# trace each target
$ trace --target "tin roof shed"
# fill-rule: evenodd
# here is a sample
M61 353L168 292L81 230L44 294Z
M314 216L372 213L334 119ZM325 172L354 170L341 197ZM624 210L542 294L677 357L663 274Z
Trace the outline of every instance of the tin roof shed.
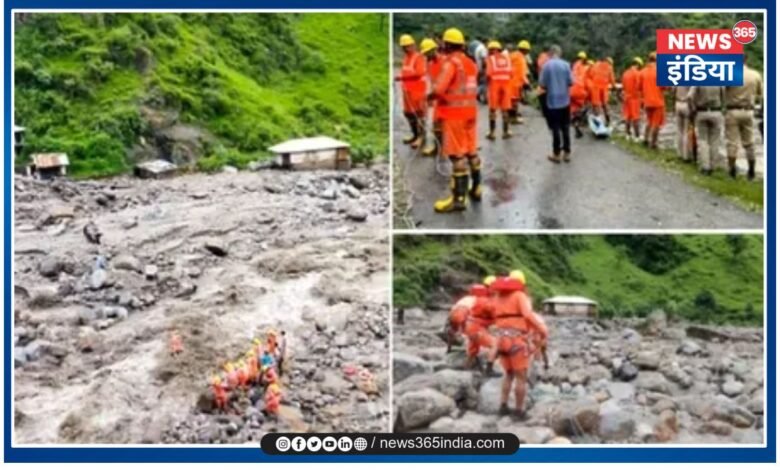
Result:
M293 139L276 145L269 148L270 151L277 154L289 154L309 152L315 152L325 150L330 150L351 147L348 143L326 136L317 136L317 137Z
M69 160L67 154L63 153L37 153L31 155L31 159L36 168L41 169L45 169L61 167L67 167L69 164Z

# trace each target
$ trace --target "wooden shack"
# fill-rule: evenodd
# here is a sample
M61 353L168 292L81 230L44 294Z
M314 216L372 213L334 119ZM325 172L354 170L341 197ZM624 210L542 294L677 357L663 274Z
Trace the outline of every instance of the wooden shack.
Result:
M579 296L557 296L543 300L543 311L545 315L573 316L598 317L598 305L594 300Z
M331 169L345 170L351 168L350 147L348 143L324 136L316 137L295 139L280 143L268 149L276 155L276 164L282 168L298 170Z
M66 153L38 153L30 155L31 164L26 168L27 175L40 179L50 179L67 175L67 169L69 165L69 159Z

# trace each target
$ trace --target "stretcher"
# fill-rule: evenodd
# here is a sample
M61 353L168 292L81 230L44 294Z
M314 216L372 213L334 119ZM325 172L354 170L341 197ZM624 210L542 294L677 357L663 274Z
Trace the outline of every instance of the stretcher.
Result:
M588 114L588 125L594 137L601 139L605 139L611 137L612 128L607 126L604 121L604 119L600 116L592 114Z

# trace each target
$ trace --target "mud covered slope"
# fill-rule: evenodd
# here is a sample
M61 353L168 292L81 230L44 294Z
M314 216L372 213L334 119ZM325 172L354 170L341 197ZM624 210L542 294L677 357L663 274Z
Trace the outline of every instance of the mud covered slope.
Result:
M520 421L498 416L501 378L498 374L487 378L480 373L462 370L464 358L462 348L446 355L446 347L438 337L446 318L446 312L411 309L406 312L404 325L394 324L394 421L396 429L447 432L507 432L516 434L522 443L539 444L563 437L575 443L763 443L764 399L763 337L761 328L709 327L667 322L663 312L656 312L643 322L632 320L590 320L582 318L546 317L551 333L549 348L550 369L545 372L540 364L534 364L525 420Z
M387 169L380 166L346 173L225 173L211 176L191 175L163 181L111 180L43 183L17 177L15 183L15 440L20 443L247 442L271 430L354 431L387 430L388 323ZM290 360L283 382L282 419L265 418L256 395L237 401L230 415L214 414L202 401L210 378L226 361L242 357L254 338L270 326L287 332ZM376 390L367 389L343 372L351 368L366 369L374 376ZM184 353L173 358L168 351L169 330L177 328L183 339ZM104 234L100 246L88 243L82 230L90 223Z

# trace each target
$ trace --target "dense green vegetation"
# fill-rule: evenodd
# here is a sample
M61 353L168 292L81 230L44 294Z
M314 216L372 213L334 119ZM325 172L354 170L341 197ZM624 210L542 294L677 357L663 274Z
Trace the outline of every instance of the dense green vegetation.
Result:
M521 269L526 273L529 287L537 302L553 295L583 295L599 301L601 316L643 316L656 308L662 308L670 315L698 322L761 325L763 320L763 238L759 235L534 235L528 236L506 235L431 236L406 235L394 237L394 305L398 307L419 306L460 293L470 283L480 281L485 275Z
M395 37L408 32L419 38L426 36L439 36L447 27L459 27L469 39L497 39L504 42L515 44L521 39L530 39L536 53L554 43L562 46L566 58L573 58L579 50L586 50L591 57L612 56L615 60L616 68L620 70L635 56L645 57L648 52L655 49L655 29L731 29L740 19L749 19L757 25L760 34L757 40L746 46L748 64L759 70L763 71L763 16L759 13L596 13L592 14L568 13L455 13L395 14L393 20Z
M289 138L324 134L350 141L357 161L387 154L388 105L387 90L387 15L368 14L35 14L17 18L15 41L15 123L27 127L27 148L16 163L21 165L31 152L62 151L70 154L73 174L84 176L110 175L127 170L133 164L130 150L137 143L154 139L147 109L173 114L179 122L195 126L213 137L198 161L199 168L210 170L229 163L240 166L267 155L266 147Z

